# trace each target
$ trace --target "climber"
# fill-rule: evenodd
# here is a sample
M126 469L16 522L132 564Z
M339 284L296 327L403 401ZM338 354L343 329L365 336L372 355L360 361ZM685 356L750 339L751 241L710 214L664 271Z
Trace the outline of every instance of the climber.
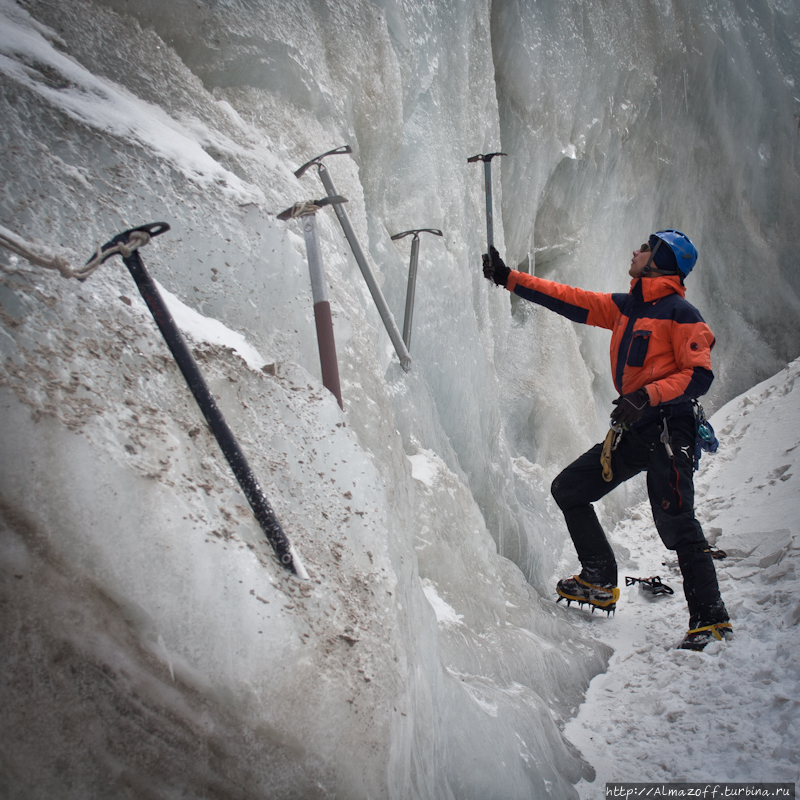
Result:
M647 488L656 528L666 548L676 551L690 616L689 629L680 648L699 650L712 641L731 638L733 632L720 593L710 547L694 514L693 457L697 429L692 400L707 392L713 380L710 354L716 340L697 310L685 300L684 280L697 262L697 250L687 236L672 228L655 233L633 253L629 273L632 279L629 294L588 292L507 268L494 246L483 257L483 276L517 295L578 322L611 330L611 364L613 381L620 396L613 401L610 435L567 467L553 481L551 491L564 516L582 567L580 574L557 582L558 597L608 611L614 610L619 596L616 559L591 504L643 470L647 475Z

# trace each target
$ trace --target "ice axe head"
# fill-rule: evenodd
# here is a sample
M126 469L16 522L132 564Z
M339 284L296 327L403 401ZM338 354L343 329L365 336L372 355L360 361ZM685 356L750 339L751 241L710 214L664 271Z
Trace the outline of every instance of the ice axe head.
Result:
M484 154L479 154L474 156L467 159L467 163L473 163L478 161L489 162L496 156L504 156L508 154L501 152L494 152L496 153Z
M467 163L473 163L479 161L484 161L485 181L486 207L487 241L487 248L491 248L493 244L493 221L492 198L491 175L491 161L494 157L506 155L505 153L498 152L487 154L479 154L467 159Z
M146 234L151 238L157 236L170 230L170 225L164 222L155 222L129 229L119 234L107 242L99 248L99 252L94 254L86 263L87 265L93 261L99 256L101 257L100 263L104 263L107 259L120 252L120 245L124 246L128 244L132 235L137 233ZM146 236L144 241L148 241Z
M397 240L413 234L414 238L418 238L418 234L422 232L427 232L439 236L443 236L442 231L437 229L411 229L394 235L390 237L392 241Z
M348 144L334 149L320 155L312 159L307 162L294 172L295 176L299 179L311 165L317 164L321 166L322 160L329 155L344 154L352 153L352 149Z

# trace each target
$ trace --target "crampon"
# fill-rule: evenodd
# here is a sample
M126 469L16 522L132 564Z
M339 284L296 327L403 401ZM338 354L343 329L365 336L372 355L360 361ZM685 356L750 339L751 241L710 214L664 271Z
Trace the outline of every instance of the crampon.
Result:
M653 576L649 578L638 578L630 576L626 576L626 586L630 586L639 583L640 588L654 596L669 595L674 595L674 590L662 582L660 576Z
M707 625L703 625L689 630L679 646L679 649L684 649L697 651L701 651L709 644L715 641L730 641L733 637L732 625L728 622L723 622Z
M579 576L575 575L571 578L560 580L557 585L557 592L559 596L557 601L566 600L569 607L574 600L581 607L585 604L589 605L593 613L596 608L606 612L610 615L615 609L620 593L618 587L609 585L603 586L593 585L582 580Z

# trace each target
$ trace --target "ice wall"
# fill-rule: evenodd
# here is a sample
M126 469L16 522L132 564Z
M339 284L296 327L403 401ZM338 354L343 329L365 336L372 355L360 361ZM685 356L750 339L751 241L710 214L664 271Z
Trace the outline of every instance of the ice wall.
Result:
M602 291L625 291L631 251L655 229L673 227L684 230L697 245L701 256L688 282L688 299L699 308L718 338L713 360L717 380L706 403L711 409L782 367L799 353L800 327L795 221L799 211L800 17L796 3L771 2L671 3L620 3L611 12L601 3L512 1L492 4L493 47L503 148L513 155L502 161L503 213L509 260L538 275ZM562 405L565 429L578 424L593 394L605 410L613 394L607 368L606 337L561 324L547 315L526 310L509 345L507 384L514 407L510 438L534 461L559 453L557 444L526 437L530 423L553 405ZM571 384L585 399L578 408L552 396L551 348L561 351L563 338L571 339L585 360L587 372L571 366ZM520 361L527 372L543 374L541 382L515 385Z
M670 183L624 137L620 112L603 86L630 46L622 33L632 9L602 16L594 4L319 2L250 3L0 0L1 225L51 247L65 246L76 265L117 231L143 222L166 220L173 229L142 251L146 264L166 289L221 406L313 579L301 585L278 568L118 258L81 285L4 257L0 288L2 405L2 675L0 770L10 793L28 788L36 764L38 794L74 797L155 793L239 797L575 797L570 783L592 773L557 731L608 650L583 639L547 598L565 534L547 490L560 465L602 433L609 396L604 337L511 303L508 294L487 285L478 269L484 234L482 167L465 163L476 152L509 152L495 168L496 242L513 264L534 252L534 269L597 289L623 289L629 250L661 217L640 196L657 176L666 210L683 211ZM406 228L439 227L446 236L422 238L410 373L403 372L331 210L317 216L330 290L345 406L343 413L321 385L305 250L297 223L276 221L278 211L325 193L313 169L298 181L292 171L312 157L347 142L355 152L327 164L399 324L404 306L410 242L389 239ZM791 319L773 342L774 318L752 317L750 273L738 268L727 302L731 337L720 336L721 363L733 374L732 344L750 336L765 362L790 349ZM745 244L767 270L766 252L791 236L774 210L748 196L760 163L750 159L737 186L751 209ZM660 5L632 15L651 36L647 71L630 70L630 86L680 76L677 33L656 37ZM775 28L756 67L764 94L783 100L796 57L791 37ZM754 62L760 27L735 8L717 27ZM733 151L751 153L741 101L729 96L730 117L714 117ZM796 208L796 176L790 158L779 175L760 178ZM652 160L658 166L696 142L678 127ZM783 125L765 132L777 161L793 143ZM793 285L776 272L774 295L792 311ZM736 82L739 67L717 51L721 82ZM718 203L693 209L707 231L720 216ZM587 145L584 120L597 117L597 138ZM763 366L739 359L744 381ZM723 367L723 393L736 384Z

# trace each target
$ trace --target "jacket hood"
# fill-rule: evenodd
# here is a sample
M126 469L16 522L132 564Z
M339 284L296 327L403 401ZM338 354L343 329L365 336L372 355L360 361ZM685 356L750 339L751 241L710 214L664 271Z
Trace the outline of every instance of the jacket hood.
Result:
M652 302L673 293L678 294L681 298L685 297L686 287L681 284L680 276L674 275L664 275L666 276L643 277L632 279L630 290L631 294L637 293L636 290L637 284L640 284L641 295L645 302Z

